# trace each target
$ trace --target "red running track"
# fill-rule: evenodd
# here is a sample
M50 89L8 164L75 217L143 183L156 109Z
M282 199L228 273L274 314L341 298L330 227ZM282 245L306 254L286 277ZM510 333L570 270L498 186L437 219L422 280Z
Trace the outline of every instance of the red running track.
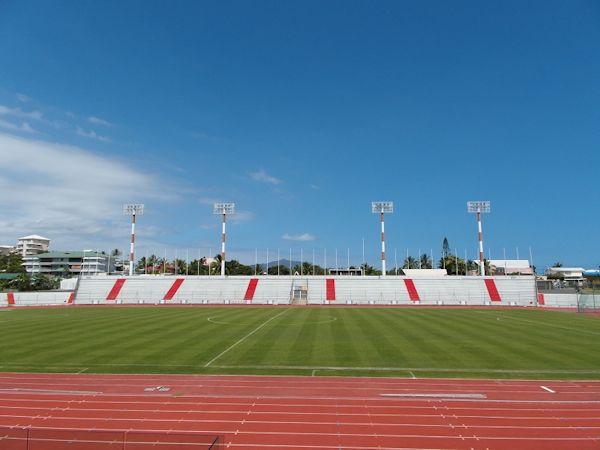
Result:
M179 431L193 431L225 435L225 448L253 450L264 449L478 449L600 449L600 381L522 381L330 377L139 375L53 374L28 374L0 373L0 426L25 426L58 428Z

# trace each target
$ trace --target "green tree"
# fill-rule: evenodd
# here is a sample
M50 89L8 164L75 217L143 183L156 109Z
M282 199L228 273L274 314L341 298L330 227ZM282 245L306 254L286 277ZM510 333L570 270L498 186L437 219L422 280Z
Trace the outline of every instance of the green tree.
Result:
M26 268L22 265L23 261L21 255L17 254L11 254L7 255L0 255L0 272L15 273L24 273Z
M433 267L432 261L430 257L425 253L420 256L419 262L421 270L422 269L432 269Z
M373 275L371 276L381 275L381 271L366 263L364 263L360 266L363 271L364 276L365 275Z
M444 236L442 251L442 258L446 258L450 256L451 254L449 243L447 238L445 237Z
M404 260L402 268L405 269L416 269L420 266L418 260L411 256L409 256Z

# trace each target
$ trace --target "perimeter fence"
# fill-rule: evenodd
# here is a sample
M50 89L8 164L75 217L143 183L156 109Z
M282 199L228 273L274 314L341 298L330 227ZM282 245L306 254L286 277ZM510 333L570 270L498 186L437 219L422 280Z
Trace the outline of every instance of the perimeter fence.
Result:
M600 291L597 295L595 292L590 294L577 294L577 306L578 312L600 312Z
M190 432L174 432L119 430L105 430L93 429L89 430L60 428L8 427L0 427L0 450L142 450L224 450L223 437L219 435Z

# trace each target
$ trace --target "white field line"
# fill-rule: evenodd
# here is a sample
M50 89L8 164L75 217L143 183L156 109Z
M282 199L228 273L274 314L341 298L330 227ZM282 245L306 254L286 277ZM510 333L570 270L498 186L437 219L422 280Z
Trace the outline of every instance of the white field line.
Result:
M249 337L261 329L273 320L279 317L289 311L289 308L270 318L264 322L256 328L237 341L229 347L205 364L204 367L210 366L214 361L218 359L229 351L236 346L244 341Z
M557 392L545 386L539 386L543 389L548 392L553 394Z
M409 373L413 379L416 379L416 377L414 373L412 372L414 371L409 371Z

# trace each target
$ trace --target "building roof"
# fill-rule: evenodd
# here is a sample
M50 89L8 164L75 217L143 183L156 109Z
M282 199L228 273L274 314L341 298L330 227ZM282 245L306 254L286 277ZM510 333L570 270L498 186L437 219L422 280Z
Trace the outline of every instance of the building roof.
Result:
M78 258L89 257L104 256L108 256L98 252L93 252L71 251L52 251L30 256L29 258Z
M22 275L22 273L10 273L2 272L4 273L0 273L0 280L11 280L16 278L20 275Z
M27 236L18 238L18 240L32 240L30 239L43 240L50 241L50 239L37 235L31 235Z
M514 269L526 269L530 268L530 264L528 260L514 260L492 259L494 260L489 260L489 264L499 268L504 267Z

